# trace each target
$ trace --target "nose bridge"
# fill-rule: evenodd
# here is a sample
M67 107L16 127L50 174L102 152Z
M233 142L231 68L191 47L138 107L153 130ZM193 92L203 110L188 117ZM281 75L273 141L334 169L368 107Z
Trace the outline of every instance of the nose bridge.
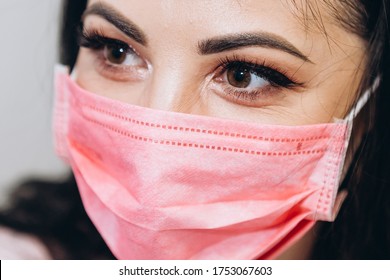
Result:
M190 113L193 109L195 105L199 103L200 99L199 84L200 82L194 76L189 63L186 63L184 58L172 57L174 58L167 58L153 67L151 78L144 92L145 100L145 106L156 109L186 113Z

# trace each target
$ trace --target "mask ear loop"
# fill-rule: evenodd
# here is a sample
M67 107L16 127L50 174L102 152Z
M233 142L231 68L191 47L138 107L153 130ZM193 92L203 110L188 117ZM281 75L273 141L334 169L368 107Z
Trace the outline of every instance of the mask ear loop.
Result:
M64 139L67 134L67 129L68 109L69 105L68 105L64 82L64 81L61 77L69 74L69 67L64 65L58 64L55 67L55 94L53 110L53 120L52 124L53 126L53 130L54 144L56 152L65 162L68 162L68 158L67 145Z
M352 128L353 121L367 103L371 96L376 91L379 86L381 80L379 76L374 80L374 82L371 87L366 90L359 99L354 107L344 119L344 123L345 122L349 123L349 130L348 135L350 135L346 138L345 147L345 153L346 153L350 139ZM333 208L331 220L335 220L344 201L348 195L348 191L342 190L336 193ZM339 173L340 175L340 181L346 176L343 171L345 160L345 154L344 157L344 162L341 164Z
M374 80L374 82L371 87L366 90L359 99L355 106L354 107L344 119L344 121L351 122L353 121L355 117L359 114L362 109L366 104L370 98L372 94L376 91L379 86L381 80L379 76Z

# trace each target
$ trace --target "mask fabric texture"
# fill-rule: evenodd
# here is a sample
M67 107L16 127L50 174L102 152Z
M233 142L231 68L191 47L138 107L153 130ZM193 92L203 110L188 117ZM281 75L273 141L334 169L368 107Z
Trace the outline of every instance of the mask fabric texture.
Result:
M57 97L54 112L54 128L57 153L68 161L74 172L86 211L111 250L118 259L269 259L277 256L305 234L318 220L333 221L337 210L336 195L351 129L351 121L303 126L286 126L266 125L150 109L123 103L88 92L77 85L65 71L57 71L56 80Z

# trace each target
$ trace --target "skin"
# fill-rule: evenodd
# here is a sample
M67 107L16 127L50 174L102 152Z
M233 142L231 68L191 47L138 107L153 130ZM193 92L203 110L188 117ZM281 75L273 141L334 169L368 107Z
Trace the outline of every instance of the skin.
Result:
M138 55L131 56L136 63L125 66L112 64L104 55L104 51L81 48L74 71L78 83L84 88L97 94L129 103L150 108L267 124L286 125L303 125L332 122L337 118L343 118L349 111L354 100L356 100L358 83L363 70L365 45L359 37L346 30L329 15L327 8L323 5L318 6L321 16L322 30L314 24L306 29L302 23L302 15L290 1L252 0L216 0L192 1L166 0L162 1L114 0L90 0L88 4L89 9L100 3L120 13L122 17L132 21L145 35L144 45L130 38L102 16L87 12L84 17L84 28L89 31L97 30L106 37L122 41L131 46ZM248 89L262 92L253 98L246 94L234 95L228 92L238 89L230 85L225 73L221 73L221 60L228 58L233 61L237 58L254 63L265 64L281 72L291 80L298 81L300 85L292 88L274 87L265 80L259 79L261 87ZM301 58L289 51L267 46L248 46L212 54L201 55L198 49L199 43L208 39L241 33L265 33L273 37L282 38L300 52ZM284 254L281 258L307 258L316 235L310 232L306 236Z

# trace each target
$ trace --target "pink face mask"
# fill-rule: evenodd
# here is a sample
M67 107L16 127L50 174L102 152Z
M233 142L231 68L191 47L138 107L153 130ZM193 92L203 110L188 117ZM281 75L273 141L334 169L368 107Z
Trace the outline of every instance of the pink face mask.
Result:
M259 259L274 258L305 234L318 220L333 221L338 207L336 197L353 118L336 123L300 126L285 126L265 125L163 111L140 107L109 99L83 90L63 71L56 76L57 96L54 117L55 137L57 152L70 163L76 178L86 211L117 259Z

